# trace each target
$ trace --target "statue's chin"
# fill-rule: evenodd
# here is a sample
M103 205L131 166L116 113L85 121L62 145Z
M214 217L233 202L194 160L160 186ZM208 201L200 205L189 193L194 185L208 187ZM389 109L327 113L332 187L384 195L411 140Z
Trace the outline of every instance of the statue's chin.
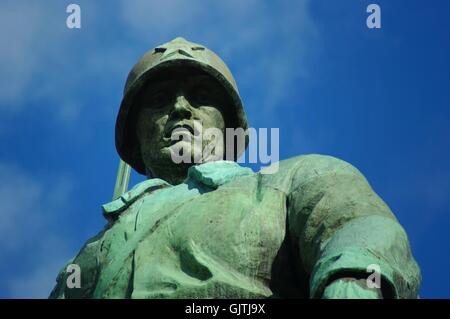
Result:
M151 153L144 161L147 168L147 174L149 178L160 178L174 185L178 184L183 182L187 175L188 168L195 164L191 163L183 163L185 162L176 163L172 157L173 149L174 145L164 147L158 151Z
M160 151L149 154L151 158L144 160L146 166L151 168L149 176L161 178L172 184L177 184L182 182L186 177L188 168L193 165L197 165L203 163L217 161L223 159L223 149L219 147L220 148L216 152L204 154L202 148L191 145L185 141L179 141L172 145L166 146L160 149ZM188 154L181 153L182 148L184 152L188 152ZM192 149L194 154L189 154ZM179 154L186 154L183 156Z
M186 165L186 164L190 165L199 164L203 162L203 155L202 148L198 146L185 141L179 141L167 147L164 147L161 151L161 155L165 161L171 161L175 165L182 164Z

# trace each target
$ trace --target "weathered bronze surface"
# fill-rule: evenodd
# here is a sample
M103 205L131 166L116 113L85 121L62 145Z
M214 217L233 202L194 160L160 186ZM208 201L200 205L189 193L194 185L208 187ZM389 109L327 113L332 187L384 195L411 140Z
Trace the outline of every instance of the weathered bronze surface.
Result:
M149 178L115 200L103 206L103 213L108 222L103 231L88 241L71 263L79 264L81 271L81 287L69 289L66 284L68 274L65 266L60 273L50 298L383 298L417 298L421 274L410 250L407 235L388 207L372 189L362 174L350 164L330 156L318 155L304 155L281 161L276 174L256 173L231 161L206 159L200 164L174 164L169 155L174 143L169 137L172 128L183 125L193 130L192 120L200 120L205 127L238 127L247 128L247 122L235 81L225 64L213 53L203 46L178 38L147 53L130 72L116 126L116 145L121 158L135 169ZM371 274L366 271L372 264L380 268L381 289L367 287L366 278ZM205 141L195 152L199 152L209 142ZM225 154L223 145L217 149Z

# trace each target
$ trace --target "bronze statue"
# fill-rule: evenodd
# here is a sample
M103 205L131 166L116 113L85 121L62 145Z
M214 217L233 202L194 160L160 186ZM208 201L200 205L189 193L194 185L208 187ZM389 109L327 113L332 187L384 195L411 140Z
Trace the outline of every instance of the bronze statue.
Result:
M173 141L171 134L182 127L192 139L197 138L194 121L198 121L206 128L238 128L247 129L247 121L235 81L223 61L206 47L178 38L148 52L133 68L128 77L116 124L116 147L121 158L139 173L149 178L103 207L103 213L108 222L103 231L87 242L71 263L81 268L81 288L68 288L66 266L60 273L50 298L417 298L420 281L419 269L412 255L406 234L386 204L379 198L359 171L344 161L325 155L304 155L281 161L275 174L265 174L242 167L234 161L245 151L248 139L230 151L225 140L217 145L218 157L204 158L198 163L175 163L171 157L174 147L187 141ZM371 287L368 282L369 269L378 269L380 284ZM205 137L203 142L192 148L192 157L208 146L209 139Z

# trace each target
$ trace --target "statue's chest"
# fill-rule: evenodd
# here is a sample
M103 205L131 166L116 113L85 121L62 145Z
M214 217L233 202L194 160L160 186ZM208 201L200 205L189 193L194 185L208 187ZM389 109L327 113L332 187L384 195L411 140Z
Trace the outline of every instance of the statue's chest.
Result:
M254 285L253 280L270 281L271 267L285 236L286 217L285 206L285 194L272 189L259 189L251 183L245 185L235 184L229 187L222 187L210 192L188 196L167 195L164 201L159 200L157 210L151 196L132 207L130 212L123 216L118 224L113 227L110 242L105 244L111 248L107 251L128 251L132 257L127 260L132 263L133 280L136 294L143 293L140 297L158 296L186 289L192 291L203 285L235 285L239 282L246 287L238 289L248 290ZM116 256L108 254L103 261L107 264Z
M278 192L267 192L258 199L252 189L236 188L224 188L198 196L184 203L174 210L160 225L148 239L152 237L163 245L167 244L175 251L194 245L208 253L236 265L245 261L246 257L254 257L260 259L260 254L267 254L269 250L274 250L281 242L285 233L285 206L284 197Z

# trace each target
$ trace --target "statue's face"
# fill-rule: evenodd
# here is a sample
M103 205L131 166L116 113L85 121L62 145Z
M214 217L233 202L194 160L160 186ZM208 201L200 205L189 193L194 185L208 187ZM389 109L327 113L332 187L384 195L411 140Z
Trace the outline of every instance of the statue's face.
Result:
M172 72L158 78L157 82L150 82L141 91L138 101L140 110L137 116L137 134L140 144L142 157L148 173L154 176L163 178L171 182L180 182L184 179L187 168L194 164L194 157L202 158L201 162L206 162L212 159L202 157L205 148L211 141L211 136L205 136L205 132L211 128L219 129L223 134L225 127L223 111L228 100L224 90L210 77L202 73ZM182 164L174 165L173 154L178 154L183 143L190 143L189 147L184 148L191 150L191 164ZM219 144L215 141L214 159L223 158L224 147L222 139ZM174 131L179 133L177 140L171 139Z

